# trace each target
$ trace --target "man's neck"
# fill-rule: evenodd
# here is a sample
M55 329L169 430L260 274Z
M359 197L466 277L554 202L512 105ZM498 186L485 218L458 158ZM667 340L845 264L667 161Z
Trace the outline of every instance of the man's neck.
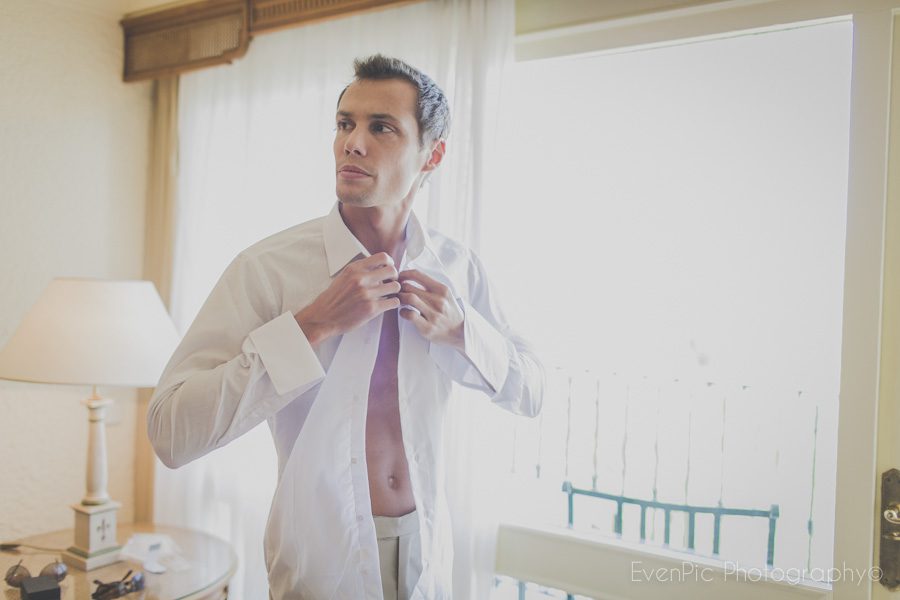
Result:
M392 206L358 207L340 203L339 209L342 219L351 232L371 254L386 252L392 256L398 266L406 245L406 226L412 204L405 202L400 205Z

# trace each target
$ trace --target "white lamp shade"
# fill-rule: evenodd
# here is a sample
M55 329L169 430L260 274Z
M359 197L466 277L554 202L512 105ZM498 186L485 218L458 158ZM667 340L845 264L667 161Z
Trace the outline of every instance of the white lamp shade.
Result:
M133 387L154 387L179 340L179 336L153 284L148 281L119 281L60 278L52 281L24 319L0 355L0 378L43 383L102 385Z

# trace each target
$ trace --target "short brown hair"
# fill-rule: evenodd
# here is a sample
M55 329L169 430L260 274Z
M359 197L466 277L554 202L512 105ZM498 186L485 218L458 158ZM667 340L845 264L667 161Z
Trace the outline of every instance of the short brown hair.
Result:
M439 86L427 75L399 59L376 54L365 58L357 58L354 62L355 81L366 80L376 80L399 79L407 81L417 89L416 119L419 129L419 140L420 146L426 141L433 141L446 138L449 133L450 121L450 110L446 96ZM338 97L338 105L347 87L347 85Z

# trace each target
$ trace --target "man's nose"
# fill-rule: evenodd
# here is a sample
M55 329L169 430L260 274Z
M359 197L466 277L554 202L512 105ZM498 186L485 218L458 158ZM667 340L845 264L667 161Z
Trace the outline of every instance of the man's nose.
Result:
M366 155L365 146L364 132L360 132L359 129L355 129L346 136L344 148L346 155L354 154L360 156Z

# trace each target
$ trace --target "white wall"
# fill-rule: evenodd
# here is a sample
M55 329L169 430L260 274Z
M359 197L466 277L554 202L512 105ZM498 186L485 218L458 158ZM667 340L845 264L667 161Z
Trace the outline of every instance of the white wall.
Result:
M599 2L595 0L555 0L551 3L544 0L516 0L516 33L520 34L541 31L555 28L614 19L637 17L655 12L701 6L705 4L713 4L719 0L604 0Z
M150 85L121 83L123 41L118 20L131 6L124 0L0 0L0 199L0 347L8 341L23 316L53 277L141 278L145 190L151 108ZM67 505L80 501L85 489L87 430L86 409L78 402L90 394L89 388L0 382L0 540L73 526L72 510ZM118 400L110 412L108 432L110 495L123 503L119 521L131 522L134 511L133 469L135 425L135 391L100 388L99 393Z

